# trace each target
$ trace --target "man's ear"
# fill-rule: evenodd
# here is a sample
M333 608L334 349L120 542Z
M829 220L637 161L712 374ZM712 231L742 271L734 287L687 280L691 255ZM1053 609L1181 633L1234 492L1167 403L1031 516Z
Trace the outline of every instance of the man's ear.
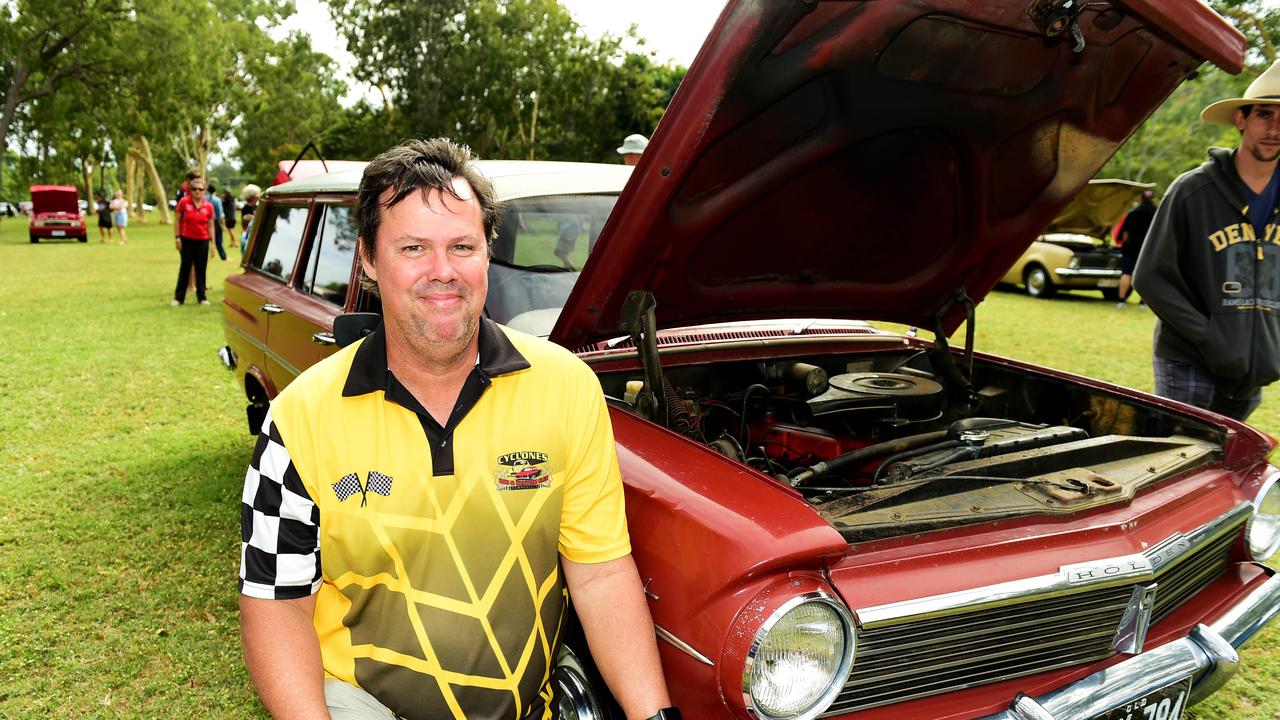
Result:
M358 254L362 269L366 276L375 282L377 281L376 272L371 262L369 262L367 254L363 246L364 238L358 238L359 248Z
M1247 120L1246 116L1242 109L1238 108L1233 111L1233 119L1238 130L1243 131Z

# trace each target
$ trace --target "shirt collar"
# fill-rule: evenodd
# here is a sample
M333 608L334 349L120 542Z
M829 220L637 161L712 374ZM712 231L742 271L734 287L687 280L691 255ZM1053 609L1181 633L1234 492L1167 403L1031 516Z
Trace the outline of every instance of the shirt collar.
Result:
M379 325L357 347L342 393L344 397L356 396L380 390L386 392L390 387L391 373L387 365L386 341L383 323ZM476 369L488 378L529 368L530 364L496 323L485 317L481 317L478 330L479 348Z

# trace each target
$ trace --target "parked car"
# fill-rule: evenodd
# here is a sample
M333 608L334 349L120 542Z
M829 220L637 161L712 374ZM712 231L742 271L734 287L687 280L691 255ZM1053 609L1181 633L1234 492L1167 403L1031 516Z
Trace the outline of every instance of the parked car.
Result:
M26 214L30 214L31 210L32 203L29 201L19 201L17 204L17 208L20 213Z
M51 239L74 238L81 242L87 242L87 228L84 214L78 206L78 190L75 186L63 185L32 185L30 189L32 206L29 219L29 238L31 243L37 243L42 239Z
M1155 184L1113 179L1098 179L1090 181L1029 247L1003 277L1002 283L1022 284L1027 294L1036 297L1050 297L1059 290L1096 289L1108 300L1119 300L1118 287L1121 274L1119 249L1111 245L1111 230L1138 200L1143 190L1153 188Z
M633 175L620 166L483 162L507 208L490 264L487 312L494 320L570 347L596 371L609 403L624 481L634 557L645 583L672 698L690 718L1007 720L1172 718L1219 687L1240 664L1237 651L1280 612L1280 579L1263 563L1280 545L1280 471L1266 460L1276 441L1241 423L1142 392L951 346L947 337L965 321L973 331L975 304L1160 101L1207 58L1233 72L1242 66L1244 40L1204 4L1187 1L1149 2L1140 16L1120 4L1032 2L772 3L730 1L676 94ZM352 211L359 174L352 172L295 180L266 191L242 272L226 280L223 357L247 395L250 430L257 429L269 400L302 370L377 323L378 300L360 288ZM570 617L555 674L562 717L619 718ZM585 229L568 264L555 256L555 215L581 215ZM876 328L864 319L936 328L933 341ZM595 243L590 229L608 215Z

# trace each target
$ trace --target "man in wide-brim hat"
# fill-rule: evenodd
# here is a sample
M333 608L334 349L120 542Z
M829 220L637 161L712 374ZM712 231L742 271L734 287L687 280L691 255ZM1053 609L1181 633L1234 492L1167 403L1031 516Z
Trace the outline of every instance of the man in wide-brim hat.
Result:
M1280 378L1280 235L1276 213L1280 184L1276 171L1280 150L1280 66L1277 62L1260 75L1241 97L1217 101L1202 110L1203 121L1235 126L1241 135L1237 149L1210 148L1208 162L1174 180L1153 220L1135 270L1134 285L1158 318L1154 334L1153 367L1157 394L1244 420L1261 403L1261 388Z

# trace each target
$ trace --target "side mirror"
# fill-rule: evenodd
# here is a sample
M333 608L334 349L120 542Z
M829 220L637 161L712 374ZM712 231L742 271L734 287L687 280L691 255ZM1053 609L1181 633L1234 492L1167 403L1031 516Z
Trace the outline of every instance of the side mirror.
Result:
M333 334L338 347L345 347L365 337L378 327L382 320L381 315L377 313L363 312L343 314L336 316L333 322Z

